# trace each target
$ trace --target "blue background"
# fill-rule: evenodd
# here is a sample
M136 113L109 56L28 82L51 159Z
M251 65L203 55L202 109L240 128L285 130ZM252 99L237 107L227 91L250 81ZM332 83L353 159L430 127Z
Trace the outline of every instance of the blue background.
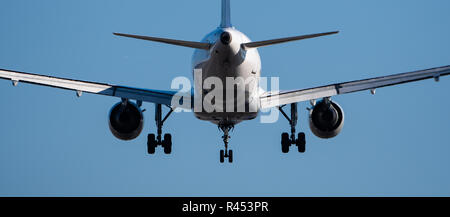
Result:
M146 155L146 133L155 131L153 104L145 104L145 127L142 135L132 142L119 141L112 136L107 125L107 112L119 99L86 94L77 99L75 92L23 84L14 89L9 81L0 80L0 196L55 196L353 196L450 196L450 147L449 78L442 78L439 84L431 80L380 89L374 97L365 92L333 97L345 109L346 125L341 135L331 140L322 140L313 136L307 125L307 103L300 104L300 120L298 129L307 133L307 154L300 154L294 150L285 156L280 152L280 133L289 130L287 121L280 118L276 124L260 124L259 119L239 124L232 134L231 143L235 153L235 164L219 164L219 151L222 147L221 132L212 124L195 119L192 113L176 114L167 121L164 130L173 134L174 147L173 155L165 156L160 148L155 156ZM156 1L83 0L71 1L45 0L1 0L0 5L0 68L39 73L62 77L157 89L169 89L172 79L177 76L191 76L190 65L192 49L114 37L114 31L197 41L219 25L220 5L219 0L178 1L174 0ZM404 72L450 64L450 1L444 0L388 0L366 1L351 0L285 1L277 3L270 1L232 1L232 23L255 41L295 35L340 30L340 35L262 48L263 76L280 76L281 89L296 89Z

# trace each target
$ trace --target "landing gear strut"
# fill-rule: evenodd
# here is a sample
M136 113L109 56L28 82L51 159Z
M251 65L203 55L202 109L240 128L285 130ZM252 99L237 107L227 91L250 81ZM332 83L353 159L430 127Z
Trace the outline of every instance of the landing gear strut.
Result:
M172 150L172 138L171 134L165 134L163 138L162 135L162 128L164 123L174 111L171 107L169 111L163 119L162 117L162 105L160 104L156 104L155 107L155 119L157 127L157 135L153 134L148 134L148 138L147 145L148 154L154 154L157 146L161 145L164 149L164 153L167 154L171 154Z
M224 135L222 136L225 148L224 150L220 150L220 162L224 164L225 158L228 158L228 162L231 163L233 162L233 152L232 150L228 150L228 141L231 137L229 135L229 131L233 129L235 125L231 124L219 124L219 129L221 129L223 131Z
M291 127L291 134L286 133L282 133L281 140L281 144L282 152L284 153L288 153L291 145L295 145L297 146L300 153L304 153L306 150L306 142L305 133L302 132L298 133L298 137L296 139L296 127L298 120L298 118L297 103L296 103L291 104L290 114L291 112L290 117L284 112L283 107L286 105L279 107L280 111L287 120L288 120Z

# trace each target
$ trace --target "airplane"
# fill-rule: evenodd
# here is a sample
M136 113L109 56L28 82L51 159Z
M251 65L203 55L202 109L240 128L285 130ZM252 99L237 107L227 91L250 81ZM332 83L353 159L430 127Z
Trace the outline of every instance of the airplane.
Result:
M230 0L221 0L221 22L219 27L208 34L199 42L178 40L120 33L113 33L117 36L162 43L195 49L192 60L192 72L201 71L200 83L195 82L193 90L183 93L186 98L176 98L180 92L174 91L144 89L93 82L61 78L36 74L0 69L0 78L11 81L15 87L21 82L75 91L78 98L84 93L88 93L109 96L120 98L120 102L114 105L109 113L109 127L113 135L118 139L127 141L137 138L142 132L144 119L142 106L143 102L155 104L155 120L157 128L157 134L148 134L147 141L147 150L149 154L154 154L157 147L162 146L165 154L172 154L172 134L162 134L163 125L169 117L179 106L173 101L191 101L189 107L194 108L193 102L205 100L212 88L206 88L202 85L210 78L219 78L223 84L229 84L228 78L259 79L261 75L261 60L258 52L258 48L284 43L332 35L339 34L337 31L252 42L245 34L237 30L231 23L231 13ZM339 95L362 91L369 91L373 94L379 88L428 79L439 81L440 77L450 75L450 66L443 66L434 68L367 79L334 84L311 88L286 91L260 91L260 88L251 88L231 85L232 91L244 91L244 111L219 110L217 105L234 108L238 97L234 96L214 103L212 99L210 104L216 109L209 111L204 111L205 104L201 105L199 110L194 109L194 115L200 120L212 122L223 132L224 149L220 150L220 162L224 163L226 158L229 163L233 163L233 152L229 147L229 133L238 124L244 121L255 119L262 109L275 108L288 120L291 132L281 134L281 152L289 153L291 145L295 145L300 153L304 153L306 149L306 142L305 133L301 132L296 135L296 127L298 119L297 104L301 102L310 102L312 106L309 110L309 123L312 133L319 138L328 139L335 137L340 133L344 125L344 112L341 106L330 98ZM231 89L224 85L218 90L228 94ZM163 106L170 110L163 117ZM283 110L286 106L290 107L290 114Z

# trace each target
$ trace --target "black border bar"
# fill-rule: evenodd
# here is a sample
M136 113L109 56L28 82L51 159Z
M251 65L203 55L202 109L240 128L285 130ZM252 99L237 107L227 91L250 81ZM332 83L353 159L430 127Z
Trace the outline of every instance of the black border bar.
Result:
M325 214L348 213L360 214L364 216L368 214L378 214L383 215L395 213L404 214L408 212L428 211L440 211L444 216L450 212L450 198L439 197L429 198L396 197L386 198L379 197L375 198L364 197L328 198L302 198L292 197L288 198L274 197L180 197L145 198L117 197L63 197L59 198L51 197L5 197L0 199L0 209L4 212L9 210L13 213L30 212L34 214L57 214L61 216L70 215L83 216L95 214L109 214L131 216L129 215L150 216L279 216L283 214L296 214L301 215L307 213L320 215ZM214 205L214 212L211 211Z

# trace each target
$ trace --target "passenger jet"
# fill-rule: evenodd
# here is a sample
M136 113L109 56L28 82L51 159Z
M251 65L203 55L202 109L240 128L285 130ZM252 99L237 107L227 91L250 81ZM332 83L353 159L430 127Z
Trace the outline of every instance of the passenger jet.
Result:
M434 79L439 82L440 77L450 75L450 66L446 66L386 76L329 85L311 88L286 91L262 91L259 87L249 88L245 85L234 85L227 87L230 81L237 78L244 80L259 79L261 75L261 60L257 48L295 41L333 35L339 32L335 31L253 42L244 34L232 26L230 12L230 0L222 0L220 26L205 36L201 42L187 41L119 33L113 33L117 36L150 41L186 47L194 49L192 61L192 73L201 72L199 82L195 82L193 90L182 94L182 97L174 99L179 96L179 92L136 88L54 77L36 74L0 69L0 78L10 80L15 87L21 82L41 85L75 91L78 96L88 93L116 97L121 100L109 111L109 128L114 136L122 140L133 140L139 136L143 128L144 119L141 107L143 102L155 104L155 118L157 129L156 134L148 134L147 147L149 154L154 154L156 147L162 146L165 154L170 154L172 150L172 134L163 134L162 129L164 123L178 106L189 102L195 116L200 120L212 122L223 132L224 149L220 151L220 162L233 162L233 151L228 148L229 133L239 122L255 119L262 109L277 108L288 121L290 126L290 133L281 133L281 152L288 153L291 145L295 145L300 153L305 152L305 132L296 133L296 127L298 118L297 103L302 102L310 102L312 106L309 115L309 125L313 134L321 138L328 139L337 136L342 130L344 123L344 112L340 105L330 98L334 96L361 91L369 91L373 94L379 88L427 79ZM221 88L215 86L216 92L228 93L243 92L244 96L237 94L228 95L225 100L213 99L208 101L213 110L206 109L207 103L203 103L214 90L212 86L205 88L204 84L210 78L216 78L223 84ZM236 111L235 109L239 101L242 102L244 110ZM163 106L168 107L168 113L163 115ZM283 109L287 105L291 111L287 114ZM195 108L195 102L200 102L200 109Z

